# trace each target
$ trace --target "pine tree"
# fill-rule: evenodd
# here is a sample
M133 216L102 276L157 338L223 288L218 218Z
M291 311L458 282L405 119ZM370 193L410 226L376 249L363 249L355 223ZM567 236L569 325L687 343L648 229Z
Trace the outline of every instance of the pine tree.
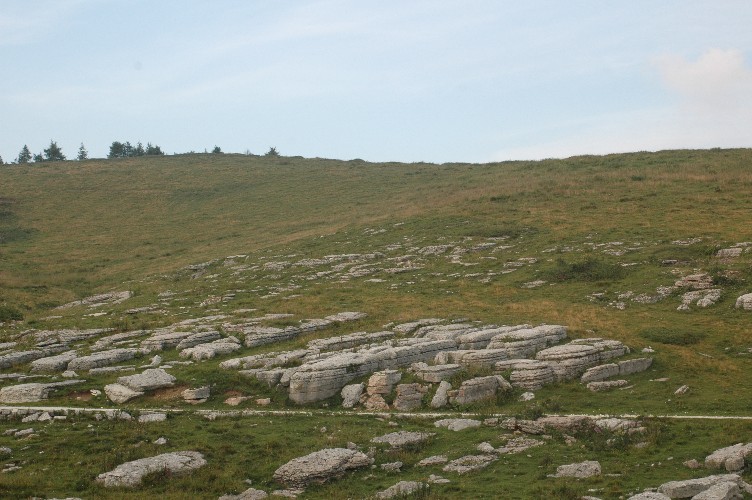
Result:
M85 148L84 144L82 142L81 144L78 151L77 160L81 161L83 160L87 160L88 158L88 152Z
M44 149L44 155L45 161L51 161L49 162L58 161L62 161L67 160L61 149L55 141L51 141L49 148Z
M161 149L158 145L152 145L151 143L147 143L146 151L145 154L148 155L164 155L164 154Z
M0 157L0 165L3 165L4 163L1 156Z
M141 142L139 141L136 146L132 151L132 156L144 156L145 154L145 150Z
M212 151L213 154L219 154L223 153L220 147L215 145Z
M279 157L280 155L276 148L274 147L270 147L269 151L265 154L265 156L270 157Z
M45 159L41 152L33 155L33 159L32 157L34 163L41 163L45 161Z
M32 155L27 145L24 145L18 156L17 160L15 161L19 164L24 164L28 163L32 159Z

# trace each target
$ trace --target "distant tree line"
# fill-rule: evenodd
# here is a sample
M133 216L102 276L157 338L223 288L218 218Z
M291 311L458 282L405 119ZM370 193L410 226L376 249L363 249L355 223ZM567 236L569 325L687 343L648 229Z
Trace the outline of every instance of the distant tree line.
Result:
M165 155L158 145L153 145L148 142L145 148L140 141L134 146L129 142L121 143L123 142L115 141L111 144L107 159L146 156L150 156Z

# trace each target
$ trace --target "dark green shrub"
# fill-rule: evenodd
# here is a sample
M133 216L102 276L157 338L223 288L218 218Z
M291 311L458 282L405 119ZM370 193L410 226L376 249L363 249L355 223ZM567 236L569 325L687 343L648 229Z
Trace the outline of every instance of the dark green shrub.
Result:
M561 282L570 281L585 281L589 282L606 281L615 281L624 278L627 272L625 268L617 264L609 263L594 257L589 257L583 260L575 262L567 262L561 258L557 259L555 268L547 272L546 275L550 281L557 281Z
M17 309L11 306L0 306L0 322L11 321L19 321L23 320L23 314Z
M695 330L688 330L684 329L680 330L662 327L652 327L641 331L639 335L644 339L665 344L686 346L695 344L705 338L706 334Z

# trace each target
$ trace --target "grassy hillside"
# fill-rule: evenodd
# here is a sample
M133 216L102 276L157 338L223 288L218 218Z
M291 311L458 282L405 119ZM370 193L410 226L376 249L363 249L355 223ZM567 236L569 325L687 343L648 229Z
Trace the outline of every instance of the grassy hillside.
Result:
M431 317L491 324L567 324L569 338L603 337L624 342L637 358L645 348L655 360L649 371L629 376L629 387L595 394L575 380L538 389L534 401L519 401L520 389L496 401L448 409L531 417L546 413L748 416L752 407L752 313L735 308L736 297L752 291L752 150L671 151L490 164L405 164L208 154L0 167L0 313L7 315L0 328L0 342L17 341L16 351L34 346L47 330L105 328L126 333L121 345L136 346L162 327L182 325L192 331L215 330L228 337L238 325L257 319L264 326L283 327L344 311L364 311L368 317L287 340L185 365L174 348L159 352L179 380L175 388L148 394L121 406L134 414L148 408L190 409L179 395L184 388L210 384L213 394L199 409L228 409L227 396L248 396L240 408L257 409L256 398L270 398L269 409L295 408L286 391L218 365L231 357L304 348L313 339L361 331L376 332L396 323ZM243 477L268 490L275 488L270 474L283 462L327 445L367 444L369 439L393 426L432 430L431 420L399 420L399 425L347 412L328 413L342 402L338 396L307 406L323 413L268 419L264 416L209 422L188 412L149 429L134 423L104 423L97 427L95 454L69 456L70 475L45 475L62 443L93 447L90 428L75 422L44 427L45 440L33 441L13 459L29 462L0 492L12 496L112 495L91 482L104 468L158 451L151 442L164 433L179 448L196 448L207 454L212 465L192 478L166 482L152 476L143 490L116 495L181 497L185 490L206 498L244 489ZM703 475L680 465L687 458L701 459L714 449L749 439L750 422L681 422L650 419L644 442L608 435L577 435L577 446L557 433L547 446L497 462L477 475L453 477L450 485L432 487L436 498L495 497L501 490L510 498L578 498L592 490L607 499L673 479ZM404 478L424 479L425 470L412 466L432 453L472 453L482 439L499 445L501 429L484 427L458 441L448 430L426 447L378 454L379 463L400 459L408 465L404 475L365 470L335 483L309 489L308 497L365 497ZM91 396L122 373L93 374L73 390L57 390L45 404L84 407L110 405L103 396ZM560 464L597 457L612 476L576 483L545 478ZM96 293L128 290L133 295L125 301L57 307ZM1 370L7 386L23 365ZM699 276L703 289L681 281L686 276ZM710 290L718 292L706 307L697 304ZM74 345L81 352L88 351L94 336ZM469 368L461 377L492 373ZM684 383L691 388L684 395L674 393ZM0 432L19 423L0 422ZM23 314L23 320L10 321L13 312Z

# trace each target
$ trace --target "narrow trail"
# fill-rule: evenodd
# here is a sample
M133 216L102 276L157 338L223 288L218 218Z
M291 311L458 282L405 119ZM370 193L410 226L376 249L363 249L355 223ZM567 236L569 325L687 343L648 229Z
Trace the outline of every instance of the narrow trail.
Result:
M456 412L383 412L316 410L292 409L288 410L260 409L225 410L158 408L135 408L101 407L95 408L56 406L7 406L0 406L0 415L7 415L15 413L44 412L49 412L71 414L83 414L112 413L121 411L147 413L165 413L195 415L217 418L224 417L279 416L296 416L361 417L404 418L430 419L441 418L498 418L511 417L512 415L500 413ZM722 416L714 415L628 414L548 414L544 416L603 418L623 418L627 419L646 418L656 418L678 420L731 420L752 421L752 415L742 415Z

